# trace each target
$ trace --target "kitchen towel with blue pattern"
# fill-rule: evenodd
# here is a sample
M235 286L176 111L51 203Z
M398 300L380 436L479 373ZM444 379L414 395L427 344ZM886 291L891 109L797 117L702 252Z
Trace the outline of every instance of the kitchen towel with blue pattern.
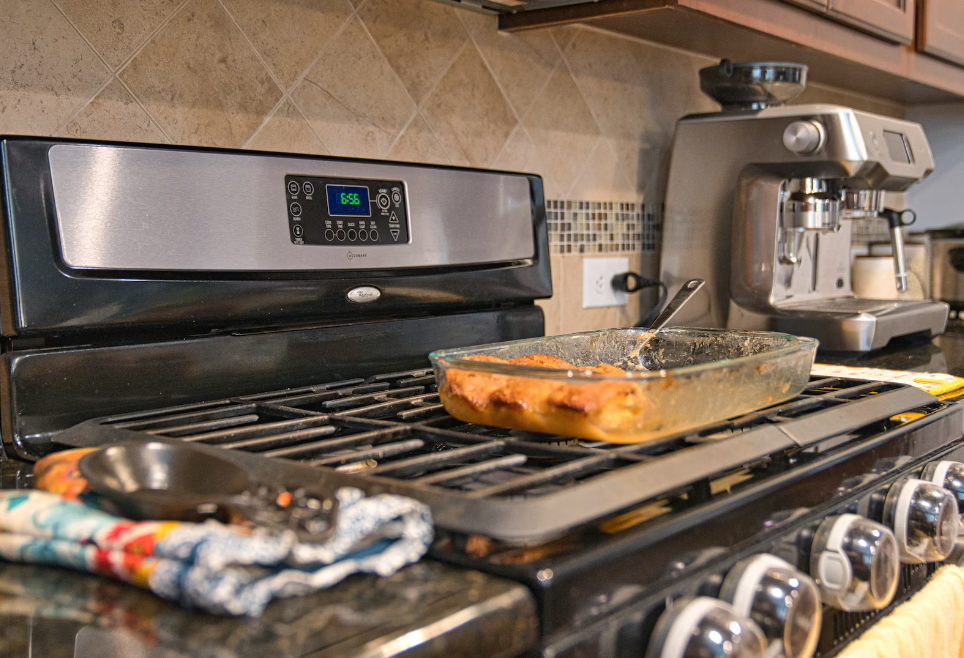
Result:
M0 490L0 558L27 563L56 565L106 575L147 588L161 597L218 614L258 616L272 599L302 595L332 586L353 573L372 573L388 577L405 565L416 562L425 554L434 534L429 507L410 498L387 494L366 497L360 489L342 488L335 493L340 505L335 534L318 544L299 542L293 532L269 533L250 528L209 521L202 523L129 521L47 491Z

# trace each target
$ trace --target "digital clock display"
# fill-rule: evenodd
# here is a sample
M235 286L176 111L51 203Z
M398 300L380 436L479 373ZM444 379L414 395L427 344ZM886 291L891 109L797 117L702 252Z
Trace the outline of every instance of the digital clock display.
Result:
M371 209L368 186L354 186L332 185L326 185L327 193L328 210L330 216L371 217Z

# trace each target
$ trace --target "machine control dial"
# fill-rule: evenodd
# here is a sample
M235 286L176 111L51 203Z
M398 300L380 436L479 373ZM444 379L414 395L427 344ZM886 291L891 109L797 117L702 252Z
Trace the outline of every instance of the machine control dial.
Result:
M851 612L859 612L883 609L890 603L896 593L900 571L900 551L894 533L885 526L855 514L827 517L816 530L811 549L810 574L820 588L824 602L838 609Z
M945 460L928 464L924 469L922 478L950 491L957 500L959 512L964 514L964 466L961 462Z
M960 519L957 500L951 492L931 482L907 478L892 485L887 494L884 510L884 523L894 529L903 562L915 564L945 560L951 552L958 534Z
M770 645L769 655L779 654L785 658L811 658L816 650L820 634L822 614L821 593L813 580L780 558L769 554L757 554L734 564L721 585L720 598L731 604L736 613L757 623Z
M825 141L825 130L820 122L809 120L800 120L792 123L785 129L783 136L783 143L788 150L799 155L809 155L815 153L821 149Z
M767 642L763 632L754 621L735 612L732 606L722 601L707 597L684 597L677 600L660 616L647 647L646 658L698 658L709 656L724 658L758 658L766 655Z

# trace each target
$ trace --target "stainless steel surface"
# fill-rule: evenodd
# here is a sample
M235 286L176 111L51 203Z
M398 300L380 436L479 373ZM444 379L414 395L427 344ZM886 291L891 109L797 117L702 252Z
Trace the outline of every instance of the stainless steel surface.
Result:
M673 319L679 311L693 295L701 289L706 282L701 279L693 279L684 283L669 302L657 316L649 328L652 332L658 331L667 325L669 321Z
M842 194L842 202L843 218L848 219L861 219L875 216L884 206L885 191L880 190L858 189L843 189Z
M699 73L701 90L716 100L726 109L745 110L757 110L770 106L779 106L799 95L806 86L808 67L801 64L781 62L760 62L738 63L723 60L717 65L701 69Z
M272 156L58 143L48 151L60 246L64 263L77 269L199 271L254 271L337 270L435 266L525 260L535 256L529 185L525 176L452 169ZM289 234L285 174L405 181L411 234L410 244L352 248L292 244Z
M908 278L905 260L903 231L901 227L897 226L890 229L891 235L895 273L896 287L898 292L906 292L908 288Z
M783 141L787 149L796 154L807 155L817 152L825 144L826 134L822 123L807 120L793 122L784 130Z
M827 104L763 109L755 113L694 115L679 121L675 137L666 196L661 275L672 293L684 281L697 276L709 282L698 297L680 314L681 325L727 327L733 262L754 263L733 276L738 295L745 291L754 299L769 299L775 281L798 297L813 279L811 258L803 257L795 269L776 263L778 208L788 190L783 182L791 178L809 177L844 180L854 187L902 191L932 171L933 163L924 133L920 125ZM823 262L837 271L818 271L817 290L823 293L849 294L849 253L843 263L835 262L849 247L849 230L845 224L839 234L819 236L819 251L827 255ZM821 122L827 130L828 142L818 154L800 157L788 151L782 142L786 126L802 118ZM880 135L885 129L904 133L915 156L912 164L891 160ZM749 228L738 223L756 215L774 219ZM731 240L734 234L747 235L745 242ZM844 279L843 288L836 288L837 279Z
M708 280L702 304L694 302L681 313L680 324L732 328L775 329L819 337L829 349L869 349L885 338L923 331L943 331L946 307L921 303L904 306L879 329L873 326L880 318L877 314L839 315L839 299L854 298L850 282L851 228L848 222L839 223L841 204L849 218L879 211L883 191L903 191L929 174L934 167L929 146L920 124L829 105L804 105L738 113L730 112L686 117L678 123L670 169L663 240L662 275L671 292L683 281L696 276ZM810 123L821 125L826 140L810 155ZM820 323L838 325L816 331Z
M885 347L892 338L919 333L938 335L946 329L949 306L943 302L868 300L850 296L828 299L820 299L785 305L775 314L755 313L733 304L731 314L733 324L761 330L781 331L814 337L820 342L821 349L833 351L868 351Z

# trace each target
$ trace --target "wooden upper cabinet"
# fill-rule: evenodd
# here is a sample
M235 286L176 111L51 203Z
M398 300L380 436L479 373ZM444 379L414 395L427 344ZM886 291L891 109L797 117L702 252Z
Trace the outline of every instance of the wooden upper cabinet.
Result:
M918 0L919 6L917 41L917 50L948 60L957 64L964 65L964 0Z
M902 44L909 44L913 42L915 33L915 0L830 0L830 15L840 21ZM961 0L946 0L949 5Z
M830 0L782 0L787 3L792 4L816 11L825 12L829 9Z

